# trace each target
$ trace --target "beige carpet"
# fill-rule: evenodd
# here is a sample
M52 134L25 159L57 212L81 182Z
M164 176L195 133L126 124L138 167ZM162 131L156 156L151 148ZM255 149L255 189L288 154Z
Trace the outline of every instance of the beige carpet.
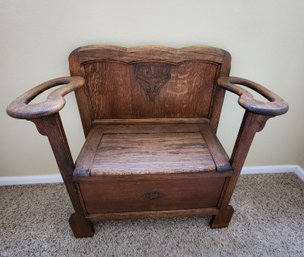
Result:
M75 239L72 234L67 221L72 209L67 194L63 185L4 186L0 188L0 256L18 256L22 257L37 256L150 256L282 256L304 256L304 183L293 174L273 174L271 175L250 175L242 176L238 184L232 203L236 211L228 229L211 230L208 225L209 218L185 218L150 220L126 221L110 221L96 224L96 233L93 238L85 239Z

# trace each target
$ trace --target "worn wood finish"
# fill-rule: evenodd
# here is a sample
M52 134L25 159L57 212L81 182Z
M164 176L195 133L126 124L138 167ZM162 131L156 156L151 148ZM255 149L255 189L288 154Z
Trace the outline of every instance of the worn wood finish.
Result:
M127 48L97 45L79 48L72 52L70 56L70 66L71 74L86 77L86 86L76 92L76 96L82 118L85 133L88 134L94 120L99 119L131 119L154 118L206 118L211 119L213 131L217 128L219 117L225 91L217 87L217 76L228 76L230 68L230 55L226 51L209 47L191 47L178 49L163 47L149 47Z
M217 171L221 172L224 171L231 170L231 167L228 156L218 139L211 129L211 127L204 125L200 125L200 131L208 147L208 149L213 159Z
M219 213L219 210L216 208L200 208L196 209L170 210L155 211L151 211L131 212L107 213L91 214L87 216L90 220L95 221L114 220L118 220L141 219L151 219L160 218L181 217L202 216L206 216L215 215Z
M63 96L83 86L84 84L84 78L77 76L72 77L66 77L58 78L48 81L37 86L28 91L13 101L7 108L7 113L11 116L15 118L24 119L30 119L43 117L57 113L64 107L65 103ZM49 89L64 84L64 86L58 88L50 93L45 101L35 104L29 104L36 96Z
M225 208L229 202L235 187L242 168L250 148L252 142L254 138L255 134L263 129L267 120L271 117L262 115L251 113L253 112L246 111L244 115L240 129L238 133L237 139L234 146L230 161L233 171L233 175L230 179L228 186L226 190L227 192L221 204L221 207Z
M72 229L73 233L76 238L88 237L92 237L94 234L94 228L92 223L91 220L88 219L83 217L83 214L80 215L76 213L72 213L69 219L69 224Z
M212 133L208 123L194 124L172 124L143 124L101 125L93 127L90 132L87 140L76 162L75 176L94 176L108 174L127 174L168 173L229 171L231 168L228 157L220 143Z
M154 101L155 99L159 94L161 89L171 78L171 65L169 64L156 64L154 63L150 64L144 63L140 63L135 65L134 73L135 79L140 86L141 86L145 93L149 98L150 101Z
M208 117L209 108L215 83L215 78L217 67L216 65L203 63L183 63L165 70L170 75L158 73L163 69L164 64L144 64L150 66L151 74L147 74L145 79L138 71L138 65L111 62L107 61L102 63L98 62L84 64L85 76L89 78L86 81L92 107L93 119L126 118L155 118Z
M110 45L90 45L75 49L70 55L70 59L76 58L79 63L92 62L98 60L110 60L128 63L133 62L137 63L144 62L151 62L170 63L175 64L190 60L207 61L217 63L222 63L228 56L230 61L230 55L227 51L209 46L191 46L178 49L170 47L160 46L144 46L128 48ZM71 67L73 70L78 67L76 63L76 67ZM75 62L70 63L73 66Z
M94 235L94 229L91 222L86 219L84 213L81 203L77 194L77 190L75 185L73 182L73 178L74 164L65 133L62 124L60 116L58 113L52 115L38 119L32 119L38 130L41 134L47 136L49 140L51 146L56 159L57 164L60 171L67 190L73 206L75 211L75 213L71 215L69 222L75 236L76 237L89 237Z
M275 116L285 114L288 110L288 105L281 97L262 86L256 83L246 79L235 77L220 77L218 80L218 84L222 87L240 96L238 101L241 106L247 110L251 112L268 116ZM239 84L252 89L266 98L270 102L264 102L256 100L248 91L234 84Z
M219 205L220 212L218 217L212 217L210 224L211 228L215 228L226 227L229 225L230 219L233 213L233 209L229 209L228 206L234 190L242 168L248 153L252 142L256 133L260 131L264 128L266 122L271 116L265 116L258 114L253 113L249 111L246 111L243 118L242 122L235 145L233 151L230 161L233 169L233 174L229 181L225 190L226 192Z
M225 179L223 176L213 177L202 176L198 173L195 177L188 174L153 174L144 176L140 175L107 175L102 176L97 179L93 177L87 177L84 179L78 178L79 188L82 196L84 207L88 215L92 214L105 213L130 212L170 210L177 210L213 207L217 205Z
M282 98L260 85L248 80L229 76L231 57L227 51L210 47L190 47L178 49L156 46L128 48L97 45L78 48L72 52L69 58L71 77L58 78L44 83L32 89L16 99L7 108L7 113L14 118L25 119L34 122L39 132L48 138L75 211L70 217L69 222L75 237L93 237L94 231L91 221L111 219L145 218L212 215L210 223L211 228L227 227L233 214L233 209L229 203L251 144L256 133L262 130L269 118L283 114L288 111L288 105ZM239 95L239 104L246 109L230 160L215 134L216 133L224 97L226 90ZM64 96L71 91L75 91L86 140L74 166L74 164L59 114L65 103ZM54 90L43 102L36 104L30 103L36 96L48 89L60 85L64 85ZM237 85L241 85L252 89L266 98L269 102L256 101L248 91Z
M145 133L127 134L106 134L103 136L94 158L95 161L92 166L91 175L94 176L100 172L105 173L151 173L162 173L167 172L172 173L177 172L194 171L194 172L202 170L207 171L211 171L215 170L214 163L205 142L200 133L171 133L149 134Z
M141 125L148 124L202 124L208 124L210 123L209 119L203 118L152 118L148 119L101 119L95 120L93 121L93 125L115 125L113 124L122 125L141 124Z
M228 206L220 211L217 215L213 215L210 222L210 227L214 229L217 228L223 228L228 227L229 224L231 219L234 212L233 206L229 205Z

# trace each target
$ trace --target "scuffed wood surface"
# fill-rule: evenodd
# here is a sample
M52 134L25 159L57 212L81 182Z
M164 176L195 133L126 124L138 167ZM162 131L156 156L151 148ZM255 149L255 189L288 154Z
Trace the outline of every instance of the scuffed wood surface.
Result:
M204 124L208 124L211 122L207 119L203 118L154 118L150 119L102 119L94 120L93 124L96 125L103 125L101 124L112 125L117 124L121 125L140 124L140 125L147 124L198 124L202 123Z
M160 62L178 63L190 60L203 61L208 61L216 63L222 63L226 59L231 59L230 55L227 51L213 47L205 46L191 46L178 49L164 46L144 46L127 48L118 46L108 45L90 45L75 49L68 58L73 59L76 55L80 63L96 61L97 60L106 60L110 59L114 61L119 61L128 63L131 62L141 62L145 61Z
M217 70L217 65L206 63L183 63L177 66L171 66L171 77L162 86L159 90L149 94L142 86L141 81L136 76L136 66L122 63L102 62L85 64L84 66L87 88L92 108L93 119L110 119L153 118L175 118L208 117L215 85L215 77Z
M210 171L215 170L215 166L204 141L200 133L176 133L154 134L112 134L104 135L96 153L91 171L92 176L100 174L113 173L121 174L126 173L167 173L191 171Z
M83 180L78 181L80 191L84 201L84 207L89 215L97 213L130 212L148 211L175 210L178 212L188 209L211 208L216 206L226 177L207 177L200 174L193 176L190 174L176 174L174 175L170 174L134 175L101 176L97 179L94 177L88 177Z
M79 48L73 51L69 58L71 75L80 75L86 79L86 86L76 92L76 96L85 133L88 134L94 120L99 119L133 119L156 118L207 118L211 120L212 129L216 132L225 91L217 86L217 77L222 76L229 76L231 58L229 53L223 50L206 46L188 47L179 49L157 46L126 48L114 46L94 45Z
M241 78L235 77L220 77L218 80L218 85L240 96L238 101L241 106L247 110L257 114L261 114L267 116L274 116L281 115L287 112L289 107L287 103L279 96L273 92L263 86L249 80ZM251 93L241 87L236 85L237 84L242 85L255 91L265 97L270 102L265 102L254 99Z
M215 215L219 213L219 210L216 208L194 208L196 209L168 210L155 211L127 212L108 213L104 213L92 214L88 215L88 218L93 221L115 220L136 219L148 219L177 217L181 217L200 216Z
M76 162L75 176L86 176L112 175L141 174L197 172L203 172L226 171L231 170L228 157L221 145L207 123L199 124L131 124L127 125L123 124L101 125L95 126L89 134L88 139L83 148Z
M63 77L50 80L39 85L31 89L19 97L9 104L7 108L7 113L11 116L15 118L22 119L28 119L39 118L51 115L57 113L64 107L65 103L63 96L83 86L84 84L84 78L77 76L72 77ZM33 104L30 103L34 98L48 89L61 85L65 85L52 91L48 96L46 100L39 103Z

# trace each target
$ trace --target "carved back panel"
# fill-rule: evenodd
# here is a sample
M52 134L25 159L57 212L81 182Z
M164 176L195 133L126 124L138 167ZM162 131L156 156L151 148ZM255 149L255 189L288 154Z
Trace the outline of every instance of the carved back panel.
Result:
M225 91L217 87L217 77L222 76L228 76L230 68L230 56L228 52L220 49L209 47L190 47L178 49L163 47L150 47L124 48L113 46L96 45L78 48L72 52L69 58L71 75L80 75L86 79L86 86L75 92L85 132L89 130L93 121L99 119L129 119L152 118L207 118L211 120L211 126L216 130Z

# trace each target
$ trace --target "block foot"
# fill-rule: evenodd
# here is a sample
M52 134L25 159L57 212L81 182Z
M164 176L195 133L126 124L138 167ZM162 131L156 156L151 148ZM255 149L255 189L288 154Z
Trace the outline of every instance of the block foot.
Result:
M92 237L94 234L94 228L92 222L89 221L85 219L82 215L78 215L75 213L74 213L70 216L69 221L69 223L74 235L76 238L87 237Z
M234 212L234 210L232 206L228 205L226 209L220 210L220 212L216 215L212 216L210 223L210 227L213 229L218 228L223 228L228 227L230 221Z

